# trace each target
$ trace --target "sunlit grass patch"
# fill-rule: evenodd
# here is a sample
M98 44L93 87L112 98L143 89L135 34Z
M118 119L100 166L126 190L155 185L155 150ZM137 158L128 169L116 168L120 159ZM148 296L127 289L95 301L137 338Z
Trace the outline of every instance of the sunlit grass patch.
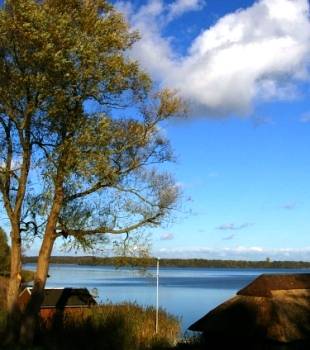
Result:
M38 341L42 342L52 349L66 349L73 346L74 349L101 349L118 350L161 349L168 348L175 345L180 333L180 324L178 319L163 310L159 310L159 329L158 334L155 334L155 318L156 312L153 307L143 307L130 303L124 303L120 304L108 304L96 306L88 309L75 309L59 311L52 319L42 320L41 326L41 330Z

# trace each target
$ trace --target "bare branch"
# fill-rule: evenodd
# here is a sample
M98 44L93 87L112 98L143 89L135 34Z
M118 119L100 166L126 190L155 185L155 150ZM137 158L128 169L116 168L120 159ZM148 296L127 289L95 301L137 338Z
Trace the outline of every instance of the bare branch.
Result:
M150 201L144 197L134 189L130 188L126 188L128 189L115 185L117 186L112 186L116 189L121 192L129 193L132 194L138 198L145 203L153 207L158 207L158 204L154 203Z
M158 212L152 216L142 220L136 223L126 227L119 229L114 229L110 227L105 227L105 226L87 230L80 229L76 230L72 229L62 228L60 235L70 235L75 236L84 235L107 234L115 234L115 235L127 233L138 229L148 224L153 225L157 225L160 223L156 220L160 218L163 214L162 212Z
M88 189L84 191L77 193L73 195L68 196L64 198L64 203L67 203L78 198L84 197L86 196L94 193L101 189L108 187L112 185L111 183L107 183L103 184L102 181L100 181L95 184L95 185Z

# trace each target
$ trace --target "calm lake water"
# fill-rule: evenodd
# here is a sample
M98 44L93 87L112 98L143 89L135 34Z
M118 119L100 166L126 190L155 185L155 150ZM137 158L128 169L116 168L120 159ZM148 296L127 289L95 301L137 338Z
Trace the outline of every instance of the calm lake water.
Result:
M161 267L160 271L159 288L159 305L169 312L181 318L183 332L191 324L212 309L229 298L259 275L263 273L281 273L310 272L310 269L297 270L291 269L226 269L204 268L181 268ZM156 305L156 269L150 269L144 274L137 270L124 268L118 269L108 266L87 266L52 264L50 267L47 287L85 287L91 290L97 288L99 302L114 302L129 301L144 305ZM27 264L25 268L34 270L35 264Z

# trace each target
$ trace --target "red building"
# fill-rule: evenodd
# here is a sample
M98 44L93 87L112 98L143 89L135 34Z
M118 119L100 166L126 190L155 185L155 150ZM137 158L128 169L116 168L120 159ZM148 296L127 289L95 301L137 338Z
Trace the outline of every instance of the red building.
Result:
M40 316L44 319L48 319L53 317L57 312L61 312L65 311L74 312L79 310L83 308L88 308L92 306L97 304L93 297L86 288L62 288L58 289L55 288L51 289L44 289L44 298L41 307L40 312ZM25 309L26 306L29 301L31 296L32 290L31 288L26 288L20 293L18 303L21 309Z

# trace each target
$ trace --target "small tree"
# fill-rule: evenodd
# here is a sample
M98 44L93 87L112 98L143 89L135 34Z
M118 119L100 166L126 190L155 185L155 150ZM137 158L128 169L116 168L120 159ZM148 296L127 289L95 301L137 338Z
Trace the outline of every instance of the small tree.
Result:
M23 336L33 338L34 318L39 309L47 276L50 256L56 239L62 237L84 247L90 246L103 239L109 234L129 234L144 227L159 225L173 209L178 197L178 189L170 175L164 172L157 172L156 165L172 160L172 154L167 140L160 134L159 123L183 110L181 100L168 90L152 93L150 78L139 68L138 63L128 58L127 52L138 38L137 33L130 31L122 16L103 0L47 0L38 2L33 0L7 1L0 13L0 120L1 146L0 187L6 211L11 223L12 251L10 284L8 296L9 310L13 307L17 296L20 279L22 233L32 234L42 239L35 278L34 288L22 329ZM33 177L36 185L32 187L30 181Z
M7 241L7 236L4 230L0 227L0 275L3 274L7 274L10 270L10 248Z

